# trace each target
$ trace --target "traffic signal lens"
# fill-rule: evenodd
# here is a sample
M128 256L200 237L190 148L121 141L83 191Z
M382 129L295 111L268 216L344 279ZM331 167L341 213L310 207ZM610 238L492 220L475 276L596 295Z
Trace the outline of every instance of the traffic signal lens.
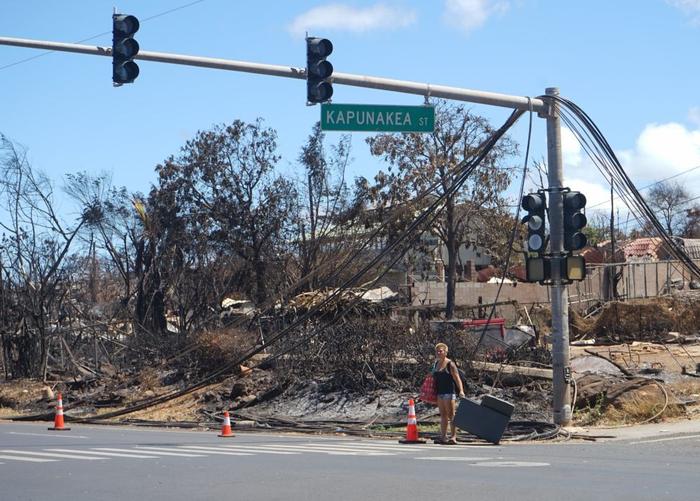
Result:
M318 38L309 38L308 41L308 49L312 55L318 58L324 58L330 55L333 50L333 46L330 40Z
M309 90L310 97L312 97L311 101L321 102L329 100L333 94L333 90L332 85L326 82L323 82Z
M319 79L323 79L327 78L331 76L333 72L333 67L331 63L327 61L322 61L310 66L308 72L313 76Z
M528 211L535 211L539 210L544 207L544 202L543 198L539 195L530 194L523 197L522 202L522 208Z
M140 24L138 20L135 16L129 15L115 15L113 18L113 29L116 34L123 36L127 36L135 34L139 30Z
M137 41L132 38L127 38L114 46L113 53L119 57L126 59L134 57L138 52L140 47Z
M139 72L139 68L137 64L132 61L129 61L115 68L114 73L117 79L122 82L130 82L134 80L138 77Z
M528 250L534 252L538 252L542 250L544 242L542 238L539 234L532 234L528 239Z
M536 231L540 230L543 226L544 222L542 218L538 216L530 216L528 219L528 226L530 230Z

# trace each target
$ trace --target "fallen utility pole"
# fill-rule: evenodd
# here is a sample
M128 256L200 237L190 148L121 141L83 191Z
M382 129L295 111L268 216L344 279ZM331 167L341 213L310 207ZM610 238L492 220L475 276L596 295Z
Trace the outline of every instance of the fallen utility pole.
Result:
M562 169L561 136L559 110L553 99L531 98L438 85L351 74L332 72L331 83L383 90L483 104L535 112L547 120L548 163L549 169L548 179L550 198L549 216L551 225L551 248L553 253L561 253L563 249L563 206L561 193L563 177ZM552 277L551 293L553 340L553 416L555 424L568 425L571 420L571 408L568 311L568 294L558 270ZM301 68L204 57L145 51L139 51L133 59L251 73L306 80L306 68ZM4 37L0 37L0 45L4 45L111 57L113 48ZM559 95L558 88L548 88L545 93L553 98Z

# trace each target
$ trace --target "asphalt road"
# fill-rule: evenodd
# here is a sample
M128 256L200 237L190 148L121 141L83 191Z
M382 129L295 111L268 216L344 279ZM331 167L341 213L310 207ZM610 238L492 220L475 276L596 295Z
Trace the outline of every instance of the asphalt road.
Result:
M606 442L579 442L441 446L432 444L407 446L387 440L239 432L232 438L218 438L217 433L71 425L73 430L63 432L47 431L47 424L0 423L0 501L51 500L224 500L397 500L554 500L697 500L700 496L700 433Z

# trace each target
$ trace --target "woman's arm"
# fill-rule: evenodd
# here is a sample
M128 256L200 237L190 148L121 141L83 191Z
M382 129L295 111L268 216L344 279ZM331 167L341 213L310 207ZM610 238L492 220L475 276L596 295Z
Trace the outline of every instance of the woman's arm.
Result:
M450 372L455 383L460 397L464 397L465 395L461 378L454 362L450 360L449 368Z

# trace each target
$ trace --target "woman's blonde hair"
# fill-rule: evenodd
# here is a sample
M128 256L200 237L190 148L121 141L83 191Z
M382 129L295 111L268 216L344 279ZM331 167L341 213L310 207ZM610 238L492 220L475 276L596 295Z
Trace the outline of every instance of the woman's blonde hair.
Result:
M447 354L448 350L448 346L444 343L439 343L435 345L435 349L436 351L440 348L444 349L444 350Z

